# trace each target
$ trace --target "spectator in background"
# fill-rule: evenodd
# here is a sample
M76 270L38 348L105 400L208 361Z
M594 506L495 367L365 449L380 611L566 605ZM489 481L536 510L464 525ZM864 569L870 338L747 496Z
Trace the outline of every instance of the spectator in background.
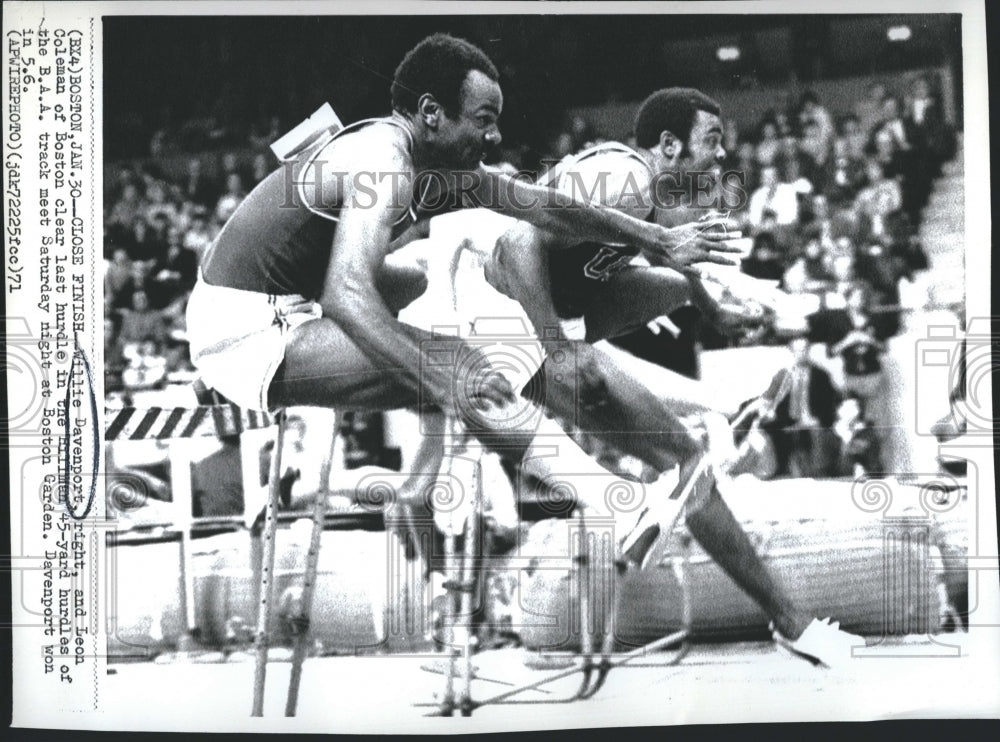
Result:
M794 136L794 130L791 119L786 110L778 110L773 113L772 116L778 131L778 136L783 139L786 139Z
M803 161L805 172L810 181L816 185L818 189L823 189L827 181L827 171L829 163L831 148L831 138L816 121L808 121L803 128L803 134L798 145Z
M832 117L826 108L822 106L816 93L812 90L804 92L800 99L799 112L800 131L806 136L814 136L821 142L825 148L829 147L835 133L835 129ZM814 134L810 133L812 125L818 128Z
M742 144L739 137L739 130L737 122L732 119L727 119L723 131L723 141L722 146L726 153L720 164L723 172L735 171L740 172L740 158L739 151Z
M132 294L137 291L145 291L148 284L149 272L154 262L147 260L131 260L132 272L132 292L127 297L125 308L132 308Z
M802 228L804 234L816 232L825 251L832 249L836 237L843 233L846 228L839 211L831 211L829 198L822 192L814 194L802 211Z
M122 352L128 363L122 373L122 379L125 389L129 391L138 391L156 388L166 381L167 369L167 359L162 353L162 343L152 335L142 338L139 342L125 344Z
M145 216L145 203L140 194L139 187L133 183L127 183L123 189L121 197L112 208L109 220L112 224L120 225L130 232L134 231L135 225Z
M201 265L203 258L215 237L204 208L199 207L192 211L190 227L185 232L182 244L184 248L192 252L196 256L197 265Z
M838 410L838 419L834 429L841 441L841 449L842 453L838 472L841 476L858 477L868 474L876 474L884 472L881 453L881 441L875 426L866 416L864 408L860 400L854 396L846 396Z
M220 224L225 224L235 211L246 195L243 185L243 181L240 175L236 173L232 173L228 175L226 182L226 191L219 199L217 203L214 215L215 220Z
M161 313L151 308L149 302L147 294L144 290L135 290L131 296L132 307L121 311L122 318L120 339L125 346L150 340L161 345L166 339L166 327Z
M884 99L882 105L882 120L875 130L876 134L884 131L890 134L897 149L904 152L910 150L911 146L907 135L906 126L902 114L902 102L897 96L887 95Z
M761 124L757 144L755 150L755 154L756 162L762 167L769 166L775 164L781 149L781 140L777 126L773 120L769 119L765 119Z
M887 90L884 83L876 81L867 86L866 95L855 104L855 111L861 132L868 138L883 120L883 102L887 94Z
M741 143L736 151L736 160L735 164L726 168L742 174L743 180L743 188L748 193L752 193L756 188L758 184L758 169L756 165L756 151L754 145L748 142ZM747 210L745 204L743 210Z
M895 179L903 177L906 169L905 154L898 146L892 133L887 128L879 128L874 132L870 148L869 157L881 166L885 177Z
M902 207L902 191L897 180L886 178L882 165L876 160L872 160L867 163L867 178L868 184L859 192L855 202L860 215L867 220L869 234L876 239L881 239L885 232L885 222L888 216Z
M925 75L919 75L913 80L905 102L904 123L908 137L918 158L930 165L929 172L932 178L937 176L944 161L953 155L953 141L947 126L939 97L932 93L929 78Z
M836 472L840 454L839 440L833 428L841 398L828 372L809 359L810 343L806 337L796 337L788 344L794 360L790 369L792 384L790 394L777 406L773 419L763 425L774 441L777 476L808 477L832 476Z
M252 162L251 173L251 182L255 185L259 183L271 173L272 166L267 155L261 152L256 154Z
M244 495L240 441L240 435L225 435L218 438L221 448L192 465L191 481L193 501L193 517L219 517L244 515Z
M134 287L132 263L125 249L121 247L114 247L111 260L106 264L104 280L104 295L106 305L111 309L116 310L131 306L131 298Z
M727 118L724 123L722 145L728 156L736 152L741 142L740 135L740 128L738 122L732 118Z
M579 115L570 117L562 131L557 136L553 146L554 156L560 160L565 157L576 153L588 143L595 139L595 132L589 122Z
M176 221L178 217L178 211L174 204L167 199L167 190L163 182L154 181L148 189L146 194L147 202L145 213L145 219L152 226L159 224L164 224L168 226Z
M898 307L900 300L899 281L901 277L897 263L887 249L880 242L872 242L856 250L855 265L855 275L863 276L872 289L872 303L880 306L880 312L873 318L879 337L890 337L899 332L901 314Z
M849 291L854 287L855 273L855 261L854 244L850 237L844 236L836 240L833 250L826 254L826 263L832 282L824 299L824 304L828 306L840 307L846 304L846 298Z
M832 312L824 318L828 325L825 333L829 333L828 352L829 357L839 356L843 363L844 380L843 389L861 399L866 409L870 407L873 399L883 385L883 378L881 356L885 348L878 337L869 311L871 307L871 290L866 284L858 282L846 293L846 309Z
M248 183L249 174L241 162L237 153L230 151L222 153L220 164L219 182L223 184L227 184L231 175L239 175L242 184Z
M895 267L896 281L903 278L912 281L916 272L926 270L929 266L928 257L914 231L907 214L901 211L888 214L885 220L885 226L882 242L890 259Z
M123 387L123 373L126 366L126 362L121 341L119 328L121 320L119 314L106 314L104 322L104 353L105 385L107 391L121 391Z
M131 258L137 261L144 261L157 260L166 254L168 243L168 230L170 226L170 219L165 213L157 213L150 222L143 220L137 221L135 227L135 244Z
M763 213L762 223L754 239L753 246L749 255L742 263L741 267L743 272L752 277L770 281L782 281L785 269L784 251L777 240L777 226L776 217L773 211L768 210Z
M827 266L826 256L819 227L813 226L808 229L804 236L805 242L800 255L795 261L785 272L782 280L784 289L790 293L819 292L825 291L833 284L833 277Z
M858 117L854 115L847 115L842 119L838 136L839 148L838 155L862 162L865 158L865 154L869 139L869 135L864 129Z
M160 309L164 308L180 295L190 292L197 280L198 260L195 254L180 244L180 234L173 229L166 255L155 262L151 270L149 285L148 289L151 295L151 304Z
M866 181L865 162L834 153L832 165L826 185L825 192L830 203L836 206L851 204ZM839 148L835 146L835 150Z
M814 185L810 178L803 173L801 159L797 154L787 157L782 157L780 161L781 169L781 181L792 186L801 205L802 200L812 194L814 190Z
M750 225L756 229L760 227L765 209L772 211L779 226L793 225L798 221L799 209L798 197L794 186L780 181L778 168L774 165L767 165L760 171L760 185L753 193L750 199L748 210L748 217Z
M185 199L198 205L207 208L212 206L216 202L220 189L217 183L204 172L204 166L201 157L192 157L188 162L187 175L182 190L182 194Z

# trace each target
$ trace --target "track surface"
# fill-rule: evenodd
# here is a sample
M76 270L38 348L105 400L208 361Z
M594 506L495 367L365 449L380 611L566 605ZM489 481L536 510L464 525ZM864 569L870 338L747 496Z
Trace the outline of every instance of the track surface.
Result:
M999 716L1000 700L989 696L1000 672L992 652L969 652L969 635L939 635L935 640L917 636L883 643L877 655L851 659L839 670L823 670L785 655L768 642L696 645L680 666L650 666L662 657L652 656L637 666L613 670L604 688L594 699L567 704L482 707L470 718L425 718L430 710L413 704L432 701L443 685L443 677L420 669L434 658L386 656L312 658L305 661L298 719L282 719L290 665L286 662L269 663L264 720L249 718L253 662L201 663L179 660L166 664L118 664L106 681L102 705L134 710L133 724L149 729L252 730L298 729L321 732L450 732L697 723ZM474 657L480 679L472 685L475 698L501 693L506 687L486 680L491 677L519 683L539 679L543 672L526 668L522 650L495 650ZM573 691L573 678L552 684L550 696L532 692L524 698L543 699Z

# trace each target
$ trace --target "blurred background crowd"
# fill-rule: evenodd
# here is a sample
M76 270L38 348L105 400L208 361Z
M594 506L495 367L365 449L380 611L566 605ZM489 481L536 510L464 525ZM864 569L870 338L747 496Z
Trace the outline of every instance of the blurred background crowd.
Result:
M764 425L755 472L763 476L835 476L882 469L880 429L899 423L884 403L883 352L911 307L902 293L929 264L920 233L936 179L960 151L961 65L954 21L872 15L861 27L879 39L869 54L836 52L837 39L852 32L827 15L806 19L775 15L767 20L685 19L666 33L662 16L638 34L636 22L604 24L604 32L557 29L550 19L503 19L502 49L484 19L455 20L448 29L481 44L500 63L506 101L501 127L506 139L492 162L537 175L562 157L609 138L632 142L607 110L616 109L620 120L651 90L671 84L698 86L724 103L726 169L742 174L744 196L732 214L752 244L740 270L800 297L808 323L789 328L780 322L752 339L755 344L789 347L794 390ZM117 97L106 115L105 238L106 391L124 400L196 377L186 350L184 309L201 261L221 227L250 190L278 165L268 145L329 99L344 121L388 113L386 77L406 47L441 24L422 17L411 30L394 29L377 51L359 50L357 25L324 26L323 35L345 43L336 52L325 48L310 65L301 50L275 56L274 39L290 38L230 19L209 19L197 26L176 18L153 30L107 23L106 97ZM681 309L655 326L615 341L620 348L690 376L700 376L700 352L749 342L719 335L700 321L693 309ZM593 48L626 42L668 62L682 52L693 62L685 68L653 66L649 60L597 75ZM159 92L155 80L136 90L137 74L116 75L117 54L179 83ZM380 461L384 442L378 434L356 437L355 465ZM163 43L146 43L181 31L194 37L183 61ZM850 88L864 93L828 100L825 93L853 74ZM300 19L274 19L311 39L320 32ZM551 32L547 50L533 59L521 47ZM376 416L357 416L362 429L382 431ZM821 358L836 361L841 372L831 374ZM728 107L734 95L754 106ZM707 52L710 64L695 63Z

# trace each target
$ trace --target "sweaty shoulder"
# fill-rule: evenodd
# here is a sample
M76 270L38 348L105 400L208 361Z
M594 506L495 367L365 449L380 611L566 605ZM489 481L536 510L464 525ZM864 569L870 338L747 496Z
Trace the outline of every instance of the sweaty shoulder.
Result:
M411 202L412 162L408 135L402 128L388 123L374 122L356 131L346 132L310 155L303 164L298 176L302 186L302 194L311 209L338 212L345 204L345 198L351 193L361 203L371 205L376 194L386 194L392 189L391 212L405 212Z
M649 197L652 175L646 163L635 153L623 147L598 149L590 153L586 153L567 164L559 180L559 189L575 198L612 207L636 218L645 219L653 208Z

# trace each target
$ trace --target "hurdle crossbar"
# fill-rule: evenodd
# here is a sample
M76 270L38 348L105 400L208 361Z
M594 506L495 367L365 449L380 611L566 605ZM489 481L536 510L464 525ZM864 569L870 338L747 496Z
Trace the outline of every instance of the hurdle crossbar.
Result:
M275 424L276 416L272 413L250 410L244 410L233 404L203 405L183 407L159 407L141 408L130 406L117 409L106 409L105 441L136 440L169 440L198 437L218 437L241 434L247 430L267 428Z

